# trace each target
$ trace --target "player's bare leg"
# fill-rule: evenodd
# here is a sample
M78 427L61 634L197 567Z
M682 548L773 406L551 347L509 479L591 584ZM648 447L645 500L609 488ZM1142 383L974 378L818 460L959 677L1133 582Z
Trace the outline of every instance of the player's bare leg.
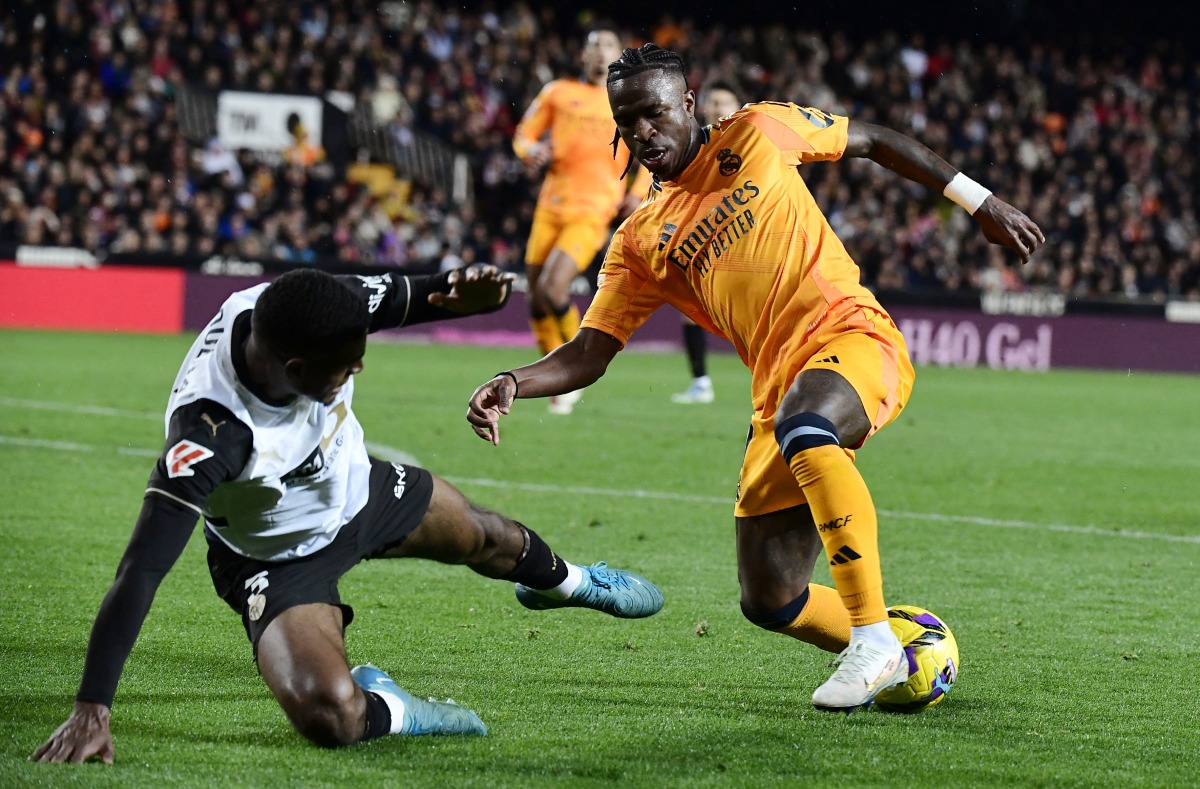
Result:
M325 747L348 745L361 739L366 729L366 702L363 692L353 682L345 654L342 632L342 610L324 602L293 607L283 612L266 629L258 642L258 664L261 675L297 731L315 744Z
M558 557L534 531L513 520L473 503L446 481L434 476L434 487L428 509L417 528L398 546L383 555L388 558L413 557L466 566L485 577L515 581L518 600L526 607L536 609L571 607L593 608L621 618L638 618L652 615L662 608L662 593L653 583L633 573L609 568L602 562L589 566L577 566Z
M324 602L293 607L285 611L269 624L258 643L258 664L261 675L297 731L312 742L323 747L345 746L367 738L386 734L467 733L486 733L486 728L474 713L457 706L413 698L393 683L370 698L351 671L346 658L342 632L343 616L339 607ZM386 676L371 667L377 675Z
M737 518L737 555L742 611L748 620L763 628L788 635L834 653L840 652L847 646L850 633L850 618L836 591L829 587L810 583L814 567L823 547L812 519L810 507L804 505L764 515Z
M813 694L815 707L846 712L869 704L880 690L907 679L907 666L901 646L888 625L882 590L876 511L864 480L842 448L859 445L872 426L854 387L838 373L825 369L802 370L782 399L775 418L776 436L782 453L810 505L838 593L849 614L852 627L848 647L840 654L838 671Z
M560 333L551 310L545 306L538 295L543 269L541 264L527 264L525 270L527 282L527 291L526 295L530 324L539 352L544 356L561 344Z
M545 262L535 285L531 285L530 291L539 309L545 314L552 316L558 329L560 344L570 341L579 330L579 313L570 296L570 287L580 270L580 262L562 248L554 247ZM570 414L575 404L582 398L581 390L551 397L548 411L555 414Z

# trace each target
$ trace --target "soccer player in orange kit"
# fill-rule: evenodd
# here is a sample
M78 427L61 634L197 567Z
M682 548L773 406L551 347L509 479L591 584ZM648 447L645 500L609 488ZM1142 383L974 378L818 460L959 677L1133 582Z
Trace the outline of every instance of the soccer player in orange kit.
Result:
M915 377L902 336L882 306L859 282L859 270L820 211L795 167L806 162L864 156L955 201L972 214L988 240L1016 251L1025 263L1045 238L1031 219L952 167L921 143L889 129L789 103L752 103L711 129L700 126L679 55L650 44L626 51L609 68L608 89L615 122L624 141L656 179L650 197L616 232L608 250L598 291L575 339L534 364L501 373L477 389L469 403L468 419L479 436L498 444L498 423L516 398L542 397L587 386L599 378L633 332L659 306L669 303L710 331L729 339L752 372L753 416L734 509L742 612L755 624L840 653L836 672L812 694L819 709L849 711L869 705L881 690L907 680L909 672L903 650L888 626L877 540L877 514L865 483L853 462L853 450L900 413ZM823 547L836 590L809 582Z
M608 238L609 225L620 210L627 215L643 200L652 181L648 173L636 166L628 149L621 143L614 157L611 112L606 91L607 65L621 54L620 36L608 25L596 24L588 34L581 56L583 79L558 79L546 84L524 114L512 140L515 153L531 168L548 167L539 195L525 257L531 326L541 352L546 354L574 337L579 327L579 312L570 299L570 283L589 266ZM570 392L551 398L551 413L569 414L582 393Z

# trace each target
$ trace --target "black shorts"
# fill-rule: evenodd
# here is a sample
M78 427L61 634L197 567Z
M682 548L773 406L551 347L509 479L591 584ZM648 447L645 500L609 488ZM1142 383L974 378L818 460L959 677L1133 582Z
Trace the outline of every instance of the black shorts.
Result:
M361 560L374 558L400 544L417 526L427 511L433 490L433 476L422 468L391 463L371 458L368 501L364 508L340 530L333 542L313 554L297 559L278 562L261 561L243 556L233 551L206 527L209 569L217 594L239 613L257 657L257 643L272 620L291 607L313 603L326 603L339 606L343 612L343 629L353 620L353 608L341 603L337 585L340 578Z

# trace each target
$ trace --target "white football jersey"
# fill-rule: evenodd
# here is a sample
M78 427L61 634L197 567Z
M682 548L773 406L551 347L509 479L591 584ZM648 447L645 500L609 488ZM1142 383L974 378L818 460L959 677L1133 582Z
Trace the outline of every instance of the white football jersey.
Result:
M351 409L354 385L352 376L330 406L301 396L283 407L264 403L244 386L236 376L231 352L234 322L238 315L252 309L266 284L232 294L192 346L173 386L166 413L166 426L169 435L172 414L182 406L205 398L223 405L253 433L253 450L238 478L218 484L201 509L208 530L237 553L264 561L288 560L309 555L331 543L341 528L367 503L370 466L361 426Z

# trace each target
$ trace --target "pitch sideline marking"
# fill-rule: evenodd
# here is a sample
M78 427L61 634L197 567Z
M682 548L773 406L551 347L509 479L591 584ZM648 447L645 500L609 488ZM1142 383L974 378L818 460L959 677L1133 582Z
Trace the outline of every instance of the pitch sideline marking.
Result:
M1132 530L1105 529L1098 527L1067 524L1045 524L1019 520L897 511L880 509L881 516L904 520L970 524L978 526L1046 531L1094 536L1116 537L1193 544L1200 544L1200 536L1166 534ZM570 486L451 476L443 476L454 485L496 488L545 493L651 499L692 503L730 505L732 498L636 489L613 489L588 486ZM107 452L115 450L119 454L143 457L158 457L161 453L154 450L126 447L112 447L0 435L0 445L70 452ZM371 451L382 459L419 465L414 457L400 450L383 445L370 444Z
M1156 540L1189 544L1200 544L1200 535L1179 535L1068 524L1047 524L1011 519L997 519L975 516L909 512L879 509L879 515L904 520L958 523L989 527L1047 531L1074 534ZM482 478L443 476L448 481L457 485L498 488L558 494L640 498L706 504L732 505L732 498L636 489L614 489L585 486L567 486L539 483L528 483ZM0 406L128 418L160 420L161 415L102 407L0 397ZM0 436L0 444L58 451L110 451L109 447L11 436ZM368 450L382 459L414 465L421 465L415 457L403 451L386 445L367 442ZM114 447L118 454L146 457L158 457L161 453L157 451L127 447Z

